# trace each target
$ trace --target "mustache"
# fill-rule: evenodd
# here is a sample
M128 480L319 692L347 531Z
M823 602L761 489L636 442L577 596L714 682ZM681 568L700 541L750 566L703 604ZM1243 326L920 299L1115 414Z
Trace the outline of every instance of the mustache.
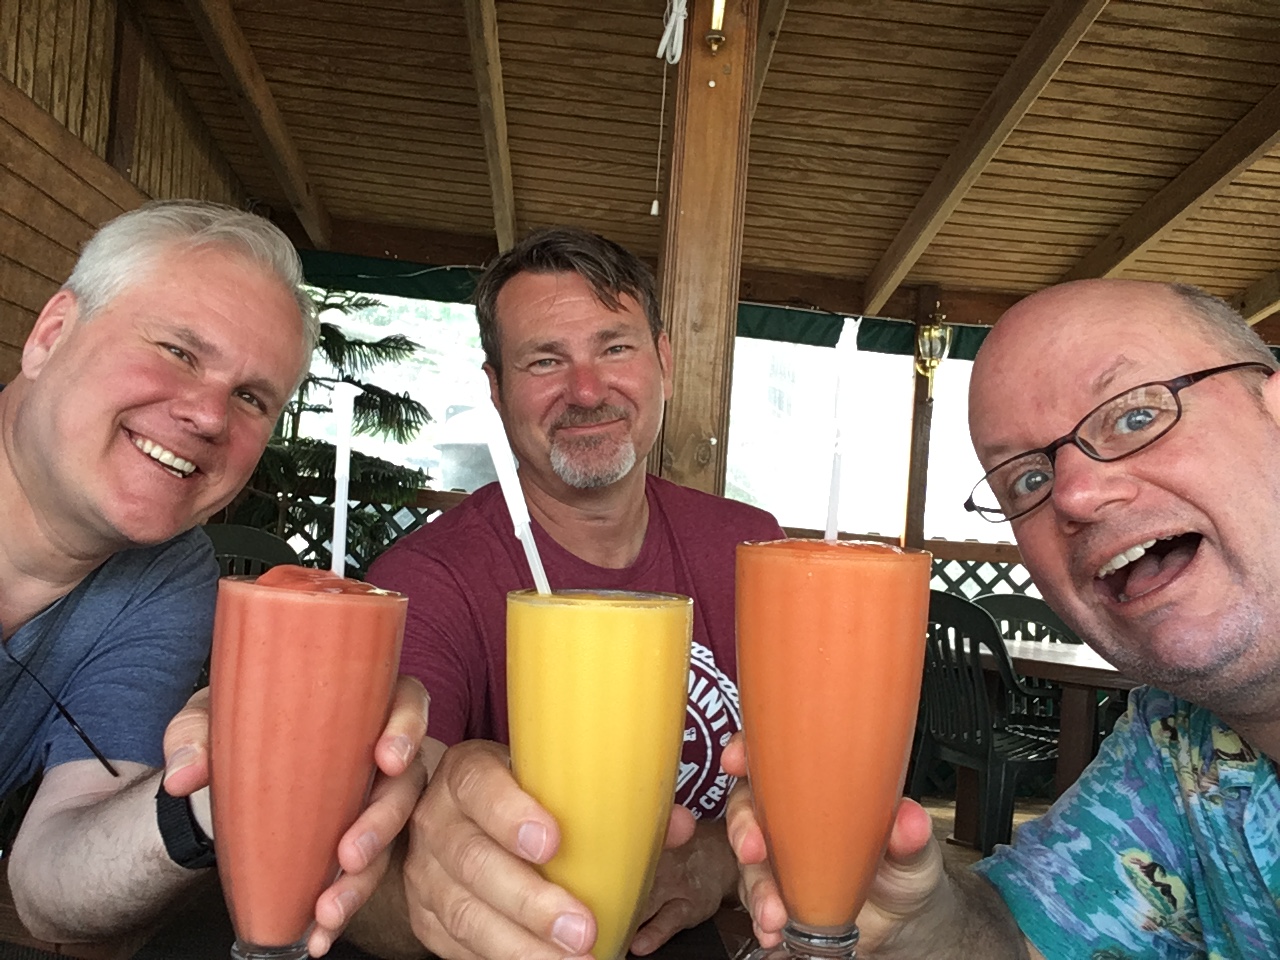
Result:
M625 409L615 405L607 404L602 404L593 408L587 408L579 406L568 406L556 419L551 426L552 431L565 427L584 426L617 419L627 420L629 416Z

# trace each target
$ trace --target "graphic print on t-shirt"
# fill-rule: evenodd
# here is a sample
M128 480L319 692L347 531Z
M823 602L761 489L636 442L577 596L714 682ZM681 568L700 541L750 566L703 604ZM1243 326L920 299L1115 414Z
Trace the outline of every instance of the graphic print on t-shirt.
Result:
M711 650L695 641L691 650L685 742L676 785L676 802L692 811L695 817L713 817L722 813L729 791L736 781L720 769L720 753L732 735L742 727L737 685L718 668Z

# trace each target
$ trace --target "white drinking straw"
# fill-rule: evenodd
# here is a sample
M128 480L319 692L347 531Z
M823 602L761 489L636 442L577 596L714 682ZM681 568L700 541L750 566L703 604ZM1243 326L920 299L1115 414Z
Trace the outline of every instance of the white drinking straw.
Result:
M339 577L344 576L345 567L350 461L355 397L361 390L355 384L339 382L333 385L332 400L332 410L337 422L337 434L335 442L335 467L334 519L331 541L331 571Z
M490 409L490 414L484 418L486 425L486 442L514 528L514 533L521 543L531 570L537 593L549 595L551 591L532 533L530 515L516 473L513 455L504 428L496 410Z
M852 340L851 325L847 318L836 346L836 372L833 425L833 448L831 478L825 538L826 541L838 541L838 517L841 481L842 439L840 424L841 402L841 373L845 357L842 345Z

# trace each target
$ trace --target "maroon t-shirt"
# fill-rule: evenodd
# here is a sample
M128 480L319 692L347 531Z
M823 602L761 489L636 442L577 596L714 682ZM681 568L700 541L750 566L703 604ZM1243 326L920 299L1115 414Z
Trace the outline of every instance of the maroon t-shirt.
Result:
M431 694L429 735L447 744L478 737L508 743L505 636L507 592L533 588L531 575L497 484L489 484L434 521L398 541L371 566L369 581L410 597L401 671L420 679ZM720 769L720 751L741 724L737 690L734 618L734 551L739 541L781 538L783 532L772 516L758 508L688 489L650 475L646 485L650 516L644 542L635 562L625 569L602 568L582 560L560 546L534 522L534 536L550 582L558 588L675 592L693 597L693 638L684 747L675 798L697 816L720 817L732 782Z

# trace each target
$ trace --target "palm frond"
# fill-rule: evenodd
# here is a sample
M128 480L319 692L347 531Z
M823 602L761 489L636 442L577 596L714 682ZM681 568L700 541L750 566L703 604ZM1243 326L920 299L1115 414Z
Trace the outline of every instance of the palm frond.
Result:
M360 375L381 364L398 362L410 358L419 348L419 344L401 334L390 335L374 341L361 340L349 337L338 326L322 322L320 339L316 347L343 379Z
M405 443L415 438L424 425L433 421L427 408L408 394L398 394L372 384L362 383L363 392L356 397L354 412L354 428L357 433L380 436L393 439L399 443Z

